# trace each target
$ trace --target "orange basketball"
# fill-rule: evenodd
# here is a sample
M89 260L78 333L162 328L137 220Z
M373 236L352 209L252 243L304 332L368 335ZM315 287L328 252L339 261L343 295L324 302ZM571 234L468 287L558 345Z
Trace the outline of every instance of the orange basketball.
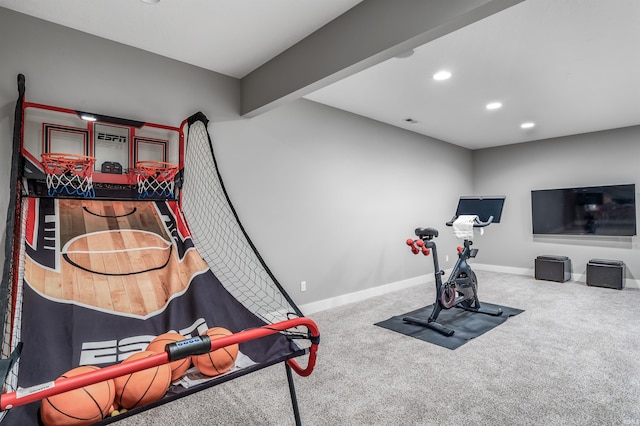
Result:
M186 340L186 338L178 333L172 332L168 332L158 336L151 341L146 350L151 352L160 353L165 351L165 346L171 343ZM171 362L169 365L171 369L171 381L175 381L181 377L191 365L191 357L187 357L182 359Z
M171 369L167 363L156 367L153 367L115 378L115 402L120 408L131 409L158 400L164 396L168 389L171 381ZM154 352L146 351L133 354L123 361L124 363L155 355Z
M203 374L209 376L215 376L229 371L235 364L239 348L237 343L202 355L192 356L193 365ZM206 334L213 340L233 334L228 330L221 327L214 327L207 330Z
M43 399L41 403L40 415L44 426L71 425L88 425L99 421L108 415L114 401L115 393L114 380L107 380ZM99 367L91 366L80 366L65 373L60 377L70 377L100 369Z

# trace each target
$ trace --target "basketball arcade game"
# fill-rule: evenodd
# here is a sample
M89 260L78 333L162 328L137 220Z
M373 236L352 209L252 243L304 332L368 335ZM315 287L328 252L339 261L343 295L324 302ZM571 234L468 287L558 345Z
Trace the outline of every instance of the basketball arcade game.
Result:
M0 400L3 422L25 425L61 421L72 424L107 423L280 362L285 364L296 424L300 423L291 370L305 377L313 371L319 337L317 326L303 315L266 266L238 220L218 172L204 115L197 114L183 122L180 128L123 119L27 102L24 98L24 76L18 76L19 96L16 111L4 271L1 288L4 328L0 374L7 379ZM150 400L129 395L138 388L117 383L134 383L144 372L153 371L156 378L161 369L169 371L170 385L144 382L144 395L156 392L159 396ZM78 407L78 390L91 394L95 407ZM169 334L175 336L161 350L149 351L154 341ZM87 391L107 383L102 396ZM294 358L305 355L308 365L303 369ZM189 369L176 373L176 362ZM74 401L65 407L66 394Z

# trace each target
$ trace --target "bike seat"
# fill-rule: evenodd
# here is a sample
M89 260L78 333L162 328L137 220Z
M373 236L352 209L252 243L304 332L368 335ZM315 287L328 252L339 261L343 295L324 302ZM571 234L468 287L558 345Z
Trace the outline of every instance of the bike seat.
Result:
M423 238L431 239L434 237L438 237L438 230L434 228L415 228L415 233L418 237Z

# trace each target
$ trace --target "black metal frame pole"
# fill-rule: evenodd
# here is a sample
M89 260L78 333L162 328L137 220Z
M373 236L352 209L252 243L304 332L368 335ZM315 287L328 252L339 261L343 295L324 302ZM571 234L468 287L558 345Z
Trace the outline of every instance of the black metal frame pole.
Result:
M285 365L287 377L290 393L292 405L295 421L296 426L302 426L300 415L297 399L293 378L291 367L285 362Z

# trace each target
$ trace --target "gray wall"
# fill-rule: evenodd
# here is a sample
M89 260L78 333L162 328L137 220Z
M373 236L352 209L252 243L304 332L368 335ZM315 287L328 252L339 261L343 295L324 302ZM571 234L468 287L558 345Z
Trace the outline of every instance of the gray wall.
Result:
M627 278L640 279L640 254L637 237L606 237L584 236L564 237L532 236L530 190L568 187L630 183L640 184L640 169L637 162L640 157L640 126L631 127L474 151L474 187L476 193L501 193L507 196L502 223L488 228L487 233L483 238L481 255L477 261L487 264L519 268L532 268L536 256L545 254L570 256L574 274L585 274L586 264L591 258L615 259L625 261L627 268Z
M0 220L4 219L7 207L12 121L16 96L16 75L23 72L27 79L27 99L34 102L84 110L109 115L176 125L189 115L200 110L208 116L220 167L231 197L247 230L272 270L299 305L411 278L431 272L430 259L411 255L404 242L417 226L443 226L453 213L459 194L472 193L472 153L467 150L304 100L300 100L251 119L239 117L240 92L238 80L19 14L0 8L0 192ZM456 243L446 231L439 241L449 252ZM308 292L300 293L300 280L307 280Z
M296 286L302 279L308 282L308 292L298 294L298 287L291 287L294 299L303 303L323 299L425 274L432 270L430 258L412 256L404 242L418 226L443 226L453 213L460 192L469 192L472 172L470 151L301 99L248 121L213 123L212 134L217 144L221 170L240 216L268 264L277 266L276 274L285 282ZM453 250L454 238L444 231L441 242Z

